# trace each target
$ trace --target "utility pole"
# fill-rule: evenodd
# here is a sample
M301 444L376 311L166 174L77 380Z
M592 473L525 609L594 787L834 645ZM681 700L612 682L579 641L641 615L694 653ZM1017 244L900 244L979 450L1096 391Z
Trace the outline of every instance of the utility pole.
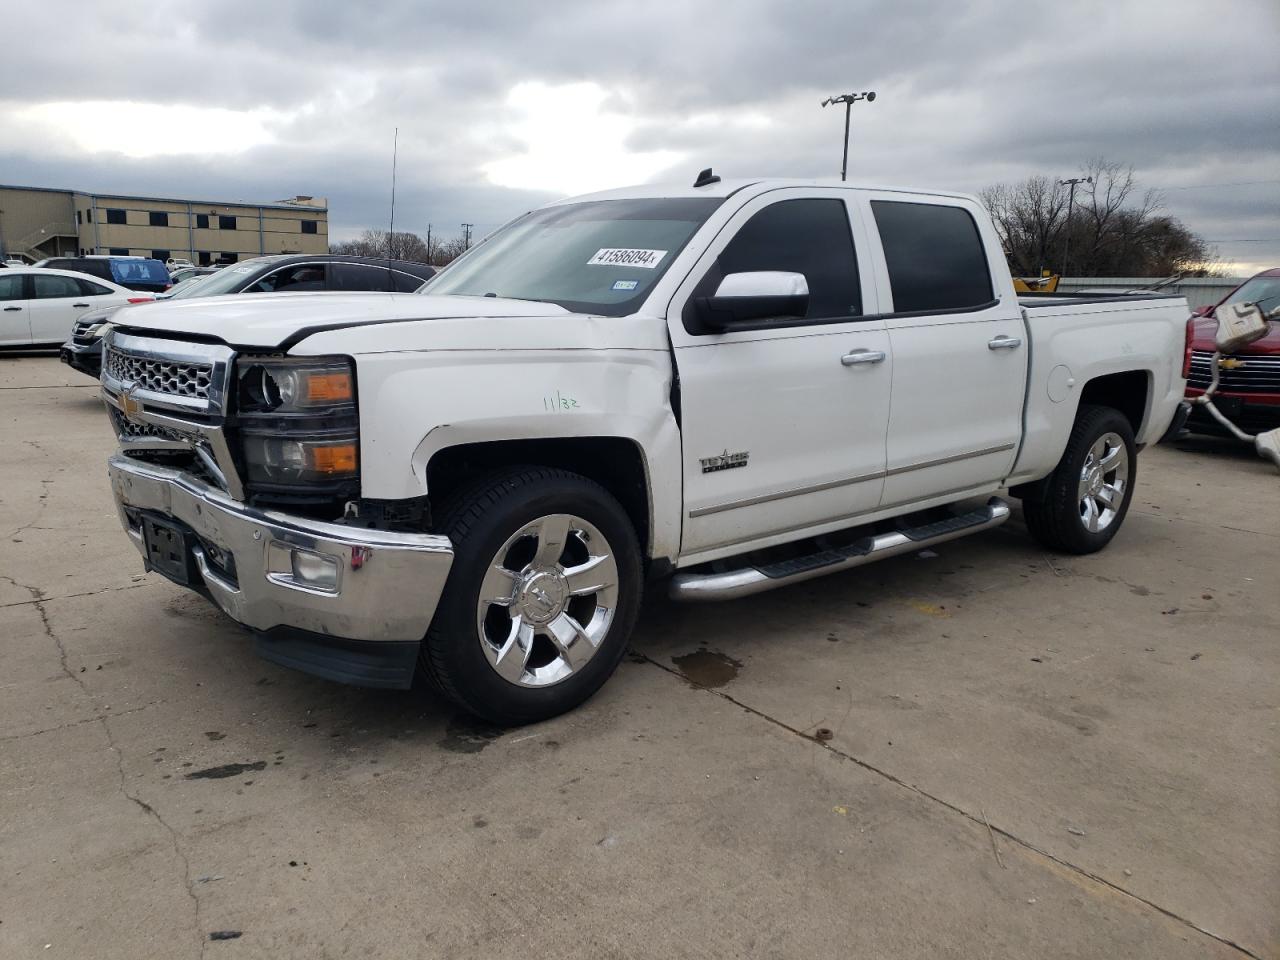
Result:
M1068 258L1074 207L1074 195L1077 184L1084 183L1093 184L1093 176L1087 176L1060 180L1058 185L1068 185L1070 189L1066 228L1066 235L1064 245L1064 251L1061 276L1065 277L1067 273Z
M472 229L475 224L467 223L463 223L462 226L464 233L464 251L469 249L471 241Z
M846 107L842 166L841 171L841 180L845 181L847 177L847 169L850 126L850 113L852 104L860 100L864 100L869 103L876 99L876 93L872 91L857 93L851 93L830 97L821 102L823 107L837 103L844 103Z
M429 222L428 227L426 240L427 258L428 265L432 262L432 224Z

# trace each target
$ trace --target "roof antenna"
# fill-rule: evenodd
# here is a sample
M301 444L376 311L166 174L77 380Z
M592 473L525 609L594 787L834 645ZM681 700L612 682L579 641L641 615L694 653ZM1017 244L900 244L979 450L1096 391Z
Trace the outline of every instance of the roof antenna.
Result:
M693 184L694 188L698 188L711 185L722 181L718 175L713 174L712 168L708 167L701 171Z
M394 129L393 144L393 163L391 189L390 227L387 243L387 267L390 280L392 253L392 249L394 241L394 226L396 183L396 173L398 150L398 126Z

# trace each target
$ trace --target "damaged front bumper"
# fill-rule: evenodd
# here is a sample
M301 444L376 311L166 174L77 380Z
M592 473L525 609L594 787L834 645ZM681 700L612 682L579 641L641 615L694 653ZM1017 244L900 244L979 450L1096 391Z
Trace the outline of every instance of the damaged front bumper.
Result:
M419 645L431 621L452 564L453 548L446 536L383 531L312 520L249 507L219 489L178 470L117 454L109 459L108 468L121 522L141 553L147 568L203 593L234 620L259 633L258 652L265 657L314 674L357 685L406 688L410 685Z

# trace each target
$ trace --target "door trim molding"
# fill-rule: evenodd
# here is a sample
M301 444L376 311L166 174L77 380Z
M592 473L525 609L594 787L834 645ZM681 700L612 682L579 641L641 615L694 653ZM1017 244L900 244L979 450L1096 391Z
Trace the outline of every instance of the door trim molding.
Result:
M874 480L1011 450L1016 446L1013 442L899 467L884 471L844 478L775 492L754 497L707 506L688 511L687 516L692 519L797 496L805 495L852 484Z
M885 476L894 476L913 471L947 464L959 461L1012 450L1016 445L1013 441L973 451L920 462L913 464L892 468L886 471Z
M882 471L839 479L797 488L793 488L750 498L722 503L696 509L687 512L690 519L735 509L756 505L781 499L813 493L848 485L883 478L886 474Z

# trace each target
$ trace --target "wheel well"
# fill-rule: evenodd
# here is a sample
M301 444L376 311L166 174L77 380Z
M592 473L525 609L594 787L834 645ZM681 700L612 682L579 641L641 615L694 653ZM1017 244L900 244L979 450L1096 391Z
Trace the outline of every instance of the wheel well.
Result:
M561 468L596 481L618 499L633 525L645 556L650 555L650 501L646 465L639 447L632 440L616 437L580 437L496 441L467 444L446 448L434 454L427 464L427 486L432 509L439 511L456 491L483 475L504 467L530 465Z
M1080 400L1081 406L1086 404L1111 407L1121 412L1129 421L1136 436L1140 431L1147 410L1151 376L1145 371L1138 370L1101 376L1087 382L1082 391Z

